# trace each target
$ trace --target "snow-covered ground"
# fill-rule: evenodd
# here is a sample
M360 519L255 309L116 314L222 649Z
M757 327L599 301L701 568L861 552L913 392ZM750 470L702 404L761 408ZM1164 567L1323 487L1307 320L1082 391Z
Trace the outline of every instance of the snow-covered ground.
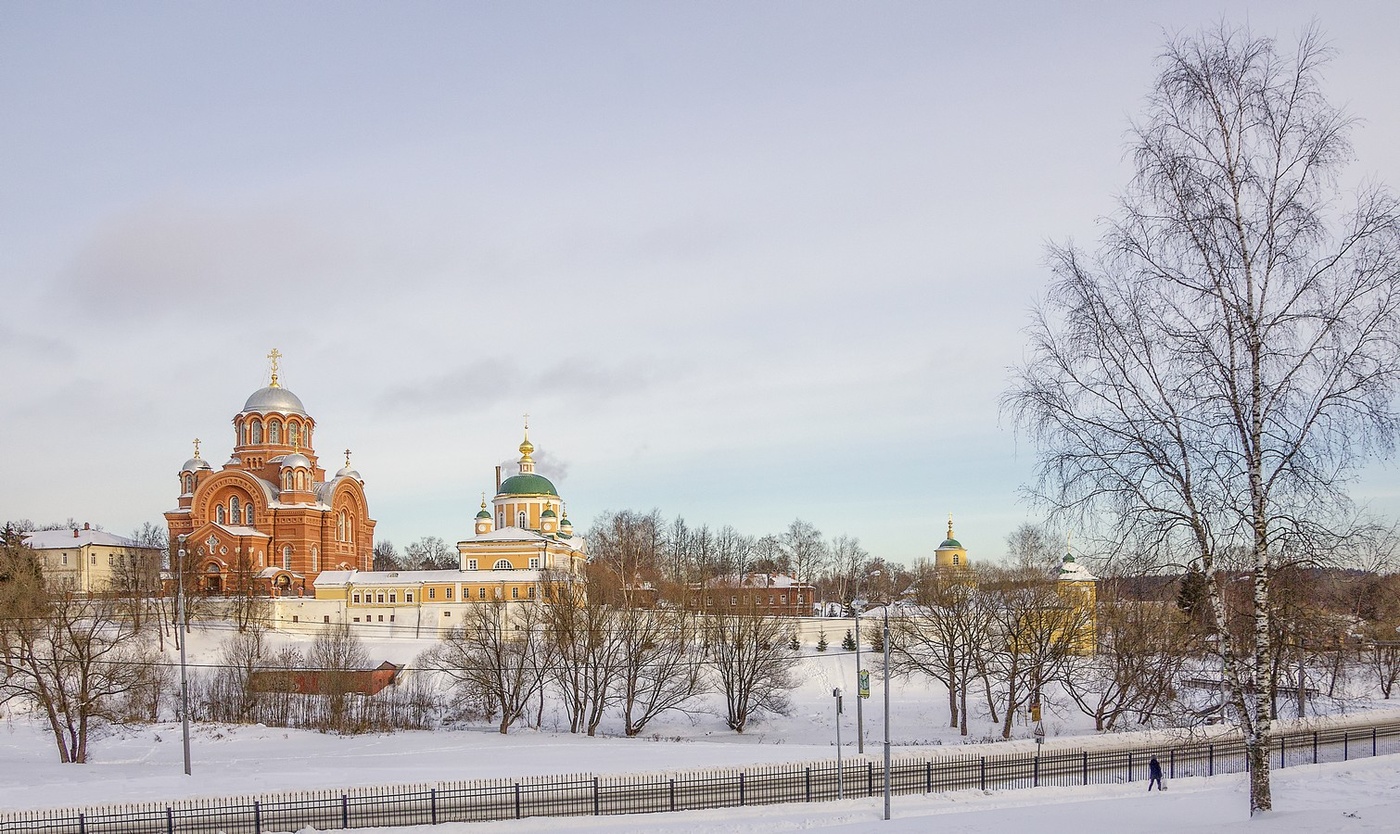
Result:
M615 719L605 723L603 737L589 738L558 731L559 717L547 718L544 732L518 728L505 737L487 727L345 737L259 726L195 726L192 777L182 774L179 724L170 723L110 730L92 740L89 765L59 765L51 737L28 715L9 715L0 721L0 809L32 809L335 788L556 774L662 771L761 763L832 759L834 752L832 687L854 690L855 658L838 651L808 655L799 664L792 714L757 720L743 736L731 732L714 712L664 716L636 740L620 737ZM1070 816L1105 820L1104 830L1191 830L1212 820L1243 819L1247 805L1239 777L1224 776L1211 780L1177 780L1165 797L1135 798L1139 785L894 798L898 825L929 826L928 814L968 813L936 821L941 830L1069 830L1047 827L1039 810L1050 802ZM1400 756L1321 769L1293 768L1277 772L1278 807L1295 817L1331 821L1317 830L1398 830L1359 827L1376 816L1369 811L1400 785ZM852 801L671 815L501 824L499 830L528 831L576 826L601 830L749 831L868 824L879 816L878 803ZM947 721L946 692L934 682L896 680L892 687L891 735L898 753L940 754L997 753L1032 747L1029 725L1017 724L1017 741L968 749ZM1136 734L1092 735L1090 720L1062 704L1045 717L1050 746L1085 747L1134 743ZM382 640L370 643L370 658L408 664L430 641ZM882 692L877 678L866 712L867 753L878 756L883 733ZM210 631L191 640L192 663L216 663L218 643L228 632ZM846 756L854 755L854 698L848 698L842 733ZM1355 720L1392 719L1384 703L1357 704ZM972 743L996 734L989 721L973 727ZM1361 821L1341 815L1344 810L1359 813ZM478 823L471 831L494 830ZM1307 832L1313 828L1268 829ZM1387 819L1400 820L1393 807Z

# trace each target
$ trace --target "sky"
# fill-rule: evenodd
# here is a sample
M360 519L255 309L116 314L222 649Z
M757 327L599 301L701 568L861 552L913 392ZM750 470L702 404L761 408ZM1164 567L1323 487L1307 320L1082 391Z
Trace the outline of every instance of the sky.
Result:
M282 351L281 378L317 421L316 451L331 472L347 447L365 480L378 539L465 538L495 465L515 458L525 412L540 463L580 528L606 510L650 510L761 536L803 517L828 535L856 536L873 555L904 562L933 553L950 512L972 559L999 557L1010 529L1042 518L1021 489L1034 476L1035 450L998 409L1013 366L1024 357L1027 313L1047 284L1046 243L1092 243L1129 175L1125 133L1147 94L1164 38L1228 20L1289 42L1313 20L1338 52L1325 74L1328 95L1359 118L1351 178L1400 184L1398 7L1387 3L1214 2L1158 4L698 3L6 3L0 17L0 363L9 391L0 400L0 518L87 521L123 533L175 506L178 470L197 436L216 467L232 450L232 417L267 378L269 349ZM1400 518L1393 468L1371 468L1354 488L1357 499Z

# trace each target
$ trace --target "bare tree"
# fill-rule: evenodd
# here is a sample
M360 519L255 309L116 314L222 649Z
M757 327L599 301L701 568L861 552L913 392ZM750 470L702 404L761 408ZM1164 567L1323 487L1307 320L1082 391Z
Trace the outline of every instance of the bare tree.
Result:
M620 611L618 627L622 642L620 656L620 695L626 736L633 737L640 734L652 719L669 710L683 710L704 688L703 668L700 662L700 648L703 637L699 615L682 607L668 609L646 610L631 608Z
M747 614L725 613L709 615L705 622L708 659L726 703L726 720L729 727L741 734L753 716L766 712L786 714L790 708L787 694L795 684L791 672L797 655L789 646L789 625L782 617L756 612Z
M440 538L433 536L426 536L406 546L403 561L410 569L433 570L456 569L460 564L460 557L457 551Z
M1145 725L1170 715L1175 700L1178 678L1198 643L1186 613L1171 605L1158 602L1122 599L1110 593L1099 597L1096 618L1098 646L1096 654L1076 659L1069 674L1064 676L1065 690L1082 712L1094 719L1096 731L1115 730L1126 715Z
M550 667L550 678L562 696L571 732L594 736L606 710L617 699L624 638L616 608L609 604L609 596L623 597L620 587L606 587L606 569L594 569L589 572L588 593L576 595L574 585L558 577L544 583L545 593L543 612L544 629L555 661Z
M1244 734L1249 755L1251 814L1271 809L1268 751L1272 730L1270 580L1279 550L1291 540L1323 541L1347 515L1346 475L1374 453L1389 454L1397 422L1393 399L1400 377L1400 253L1396 202L1378 186L1364 187L1344 213L1334 211L1338 176L1351 155L1348 118L1330 105L1319 88L1321 67L1330 56L1314 31L1305 32L1293 54L1285 54L1270 40L1222 25L1218 30L1168 43L1145 116L1132 133L1136 172L1095 258L1067 245L1050 250L1056 281L1031 327L1031 357L1007 397L1008 406L1041 446L1039 493L1057 511L1099 512L1121 536L1140 536L1168 561L1195 564L1205 577L1234 719ZM1249 555L1253 594L1245 614L1252 626L1234 630L1221 594L1215 557L1233 545Z
M950 726L959 727L962 735L969 734L968 692L973 680L984 666L984 643L994 623L988 597L978 587L977 574L972 571L939 570L932 562L922 561L915 565L913 607L902 616L892 620L891 670L900 674L925 674L944 684L949 696Z
M307 655L308 663L316 673L320 694L324 702L324 717L323 730L333 730L339 733L360 732L361 728L349 720L348 699L354 688L351 673L366 670L369 664L369 656L362 640L350 630L348 623L326 625L319 631Z
M462 626L452 630L424 660L425 665L445 675L462 695L486 702L490 714L499 715L498 732L506 734L511 726L524 715L532 700L542 689L553 661L543 630L542 610L536 603L507 603L503 601L490 601L469 606Z
M1042 526L1029 523L1023 523L1006 536L1007 558L1011 566L1021 568L1031 568L1045 570L1057 567L1063 551L1063 541L1058 541Z
M826 564L828 556L827 548L819 530L810 523L796 518L784 533L781 540L788 565L797 580L811 582Z
M373 561L372 566L374 571L387 571L402 570L404 566L392 542L386 539L375 540L373 551Z

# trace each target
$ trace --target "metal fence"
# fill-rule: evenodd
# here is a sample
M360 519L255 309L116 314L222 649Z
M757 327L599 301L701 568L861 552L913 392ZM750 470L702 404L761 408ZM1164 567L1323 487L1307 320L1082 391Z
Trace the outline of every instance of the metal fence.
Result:
M884 764L870 757L844 761L839 775L834 761L653 774L551 776L512 780L483 780L425 785L314 791L0 814L0 832L19 834L255 834L296 831L309 826L318 830L499 820L525 817L646 813L836 799L840 789L845 797L874 796L883 790ZM1146 780L1150 758L1157 757L1168 779L1246 771L1245 745L1238 738L1172 746L1138 746L1096 751L1056 749L989 756L898 757L891 761L891 789L897 794L1119 783ZM1295 732L1275 737L1270 766L1282 767L1345 760L1400 752L1400 722L1361 728Z

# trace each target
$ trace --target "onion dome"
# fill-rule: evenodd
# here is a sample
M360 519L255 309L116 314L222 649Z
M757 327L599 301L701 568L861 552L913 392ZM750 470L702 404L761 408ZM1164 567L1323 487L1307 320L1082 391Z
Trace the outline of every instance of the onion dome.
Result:
M557 518L557 514L550 508L547 507L541 514L541 518Z
M247 400L243 408L243 412L296 414L304 416L309 416L299 398L293 392L274 384L255 391Z
M296 467L311 468L311 461L305 456L298 452L286 455L281 458L281 468L294 468Z
M181 473L205 470L212 470L212 466L200 457L200 440L197 438L193 441L194 445L194 452L193 457L186 461L181 468Z
M961 549L963 546L955 539L954 534L952 517L950 513L948 522L947 533L947 538L939 545L939 549L950 548L956 548Z
M474 516L478 520L490 520L492 517L491 513L487 508L485 498L483 494L479 512Z
M532 473L522 473L508 478L503 481L498 491L498 496L513 495L533 496L538 495L559 496L553 484L545 477Z
M559 529L561 533L567 536L572 535L573 527L566 514L560 519L559 525Z
M359 472L351 467L350 458L351 451L348 448L345 452L345 465L335 473L335 478L340 478L345 477L352 478L363 483L363 478Z

